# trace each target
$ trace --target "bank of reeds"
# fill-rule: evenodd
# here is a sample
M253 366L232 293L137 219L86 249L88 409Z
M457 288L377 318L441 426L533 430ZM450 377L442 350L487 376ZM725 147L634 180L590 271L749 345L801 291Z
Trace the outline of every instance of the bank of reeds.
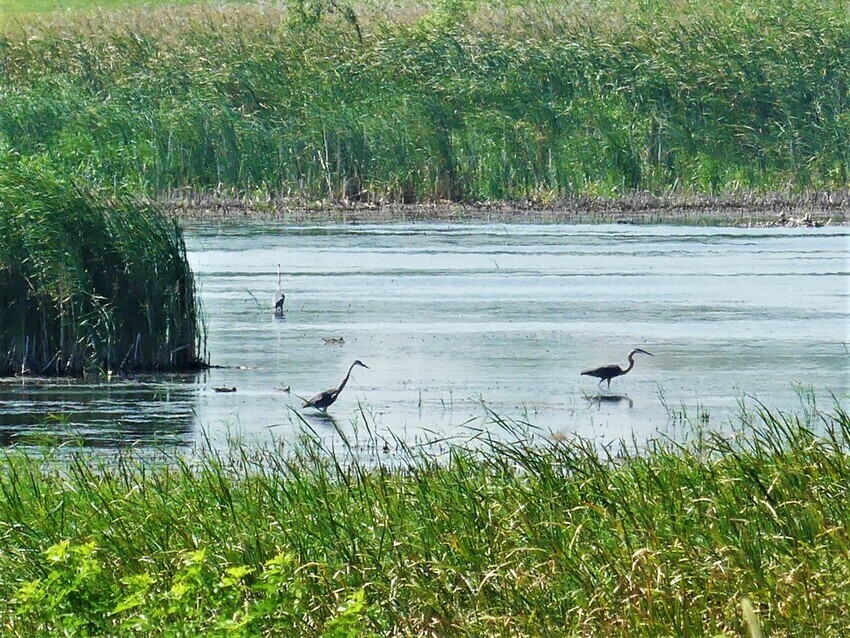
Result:
M749 3L721 2L495 2L436 2L426 8L401 3L383 11L354 4L357 21L329 8L307 17L272 5L158 9L152 15L127 12L76 18L63 13L41 26L10 28L0 39L0 141L105 186L157 194L183 187L335 200L396 202L555 199L566 195L617 196L638 191L716 193L844 189L848 183L850 124L850 20L844 3L830 0L757 0Z
M196 304L194 283L180 229L152 206L123 199L107 199L56 176L54 172L9 154L0 154L0 374L72 374L198 368L202 347L202 334Z
M297 445L254 447L234 443L228 453L206 452L192 458L174 454L160 465L125 452L116 459L98 462L85 454L32 456L11 448L0 457L0 625L6 635L74 635L535 636L753 636L757 627L769 636L840 635L846 628L850 570L850 415L839 405L823 412L812 405L794 416L761 410L743 414L733 432L693 432L690 444L659 440L638 451L631 446L604 448L574 437L547 442L495 417L504 427L498 438L467 444L412 449L378 441L330 451L310 434ZM755 612L742 617L746 598Z

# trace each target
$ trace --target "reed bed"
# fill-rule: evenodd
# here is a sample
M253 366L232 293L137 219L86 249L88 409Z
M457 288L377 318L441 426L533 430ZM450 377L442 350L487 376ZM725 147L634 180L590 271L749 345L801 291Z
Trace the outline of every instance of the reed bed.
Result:
M34 162L0 152L0 356L0 374L78 374L198 368L203 332L199 324L193 279L180 229L152 206L125 199L107 199L97 193L85 191Z
M602 447L578 438L546 440L527 428L494 416L501 433L472 442L414 448L368 436L333 451L309 431L297 444L246 445L234 442L226 453L207 447L191 457L168 451L160 464L127 451L105 462L81 452L6 450L0 460L0 614L4 635L74 635L537 636L646 636L841 635L850 596L850 542L846 523L850 516L850 416L841 406L821 411L813 403L798 414L780 414L762 407L743 413L734 427L724 433L693 430L688 444L659 439L647 445Z
M58 14L38 25L9 26L0 38L0 143L109 188L156 195L181 188L333 201L395 202L524 200L551 201L564 196L614 197L635 192L670 193L784 192L846 189L850 159L850 56L850 19L844 3L824 0L691 3L609 1L596 3L479 1L392 5L329 3L168 8L147 13Z

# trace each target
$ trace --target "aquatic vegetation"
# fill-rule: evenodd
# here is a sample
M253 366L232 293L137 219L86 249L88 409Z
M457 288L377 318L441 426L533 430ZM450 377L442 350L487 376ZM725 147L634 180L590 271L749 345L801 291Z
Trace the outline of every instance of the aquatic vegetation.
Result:
M197 368L202 349L202 336L192 274L187 262L182 233L175 223L164 218L153 206L119 198L107 199L94 192L88 192L35 163L5 153L0 158L0 374L74 374L137 370Z
M627 444L605 448L571 436L549 441L492 415L503 428L498 437L412 448L368 436L334 452L311 434L294 444L273 443L263 448L234 442L226 453L205 446L193 456L166 451L160 463L128 451L106 461L82 452L6 450L0 459L0 617L6 634L25 636L63 632L96 635L379 635L739 635L757 626L770 637L840 633L846 623L850 547L846 527L850 505L850 416L839 404L827 412L812 405L798 414L776 414L763 407L743 412L733 432L694 431L691 444L659 439L638 450Z
M4 78L0 98L0 143L107 187L161 195L175 189L300 198L306 201L550 200L570 195L615 196L638 192L709 193L845 189L848 182L850 123L850 63L845 53L850 29L845 4L826 0L691 3L613 1L596 3L479 1L384 6L375 2L359 5L353 17L348 3L287 3L288 7L231 5L52 16L39 26L9 27L0 39Z

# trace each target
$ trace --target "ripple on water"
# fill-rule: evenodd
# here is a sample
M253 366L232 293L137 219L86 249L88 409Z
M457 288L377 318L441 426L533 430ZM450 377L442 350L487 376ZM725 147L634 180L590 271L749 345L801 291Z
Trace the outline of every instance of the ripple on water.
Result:
M558 433L577 433L602 440L647 435L677 427L674 413L708 414L707 423L719 425L739 410L739 401L747 394L781 410L799 406L796 383L846 400L850 394L848 315L848 228L746 229L649 226L471 225L398 224L305 226L255 225L187 229L186 239L208 325L208 344L213 363L222 366L192 378L82 383L13 380L0 385L0 436L5 444L41 437L81 437L92 445L147 444L163 440L189 445L204 432L220 442L229 431L263 439L271 433L288 439L307 421L321 436L368 428L381 436L407 438L456 434L494 426L487 410ZM301 399L340 382L353 359L362 359L371 369L357 369L326 420L301 409ZM612 381L610 394L579 371L611 362L626 366L625 356L632 347L645 347L656 356L637 361L632 373ZM284 320L275 320L270 310L281 264L287 307ZM233 393L215 393L214 387L237 388ZM325 339L344 339L330 347Z

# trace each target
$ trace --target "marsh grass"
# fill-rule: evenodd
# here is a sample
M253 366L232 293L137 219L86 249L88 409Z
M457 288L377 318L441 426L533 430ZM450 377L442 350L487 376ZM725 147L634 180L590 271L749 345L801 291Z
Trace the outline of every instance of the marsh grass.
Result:
M200 363L203 331L200 327L192 274L188 265L181 230L151 206L124 199L109 199L83 190L35 163L0 153L0 341L0 374L73 374L196 368Z
M307 16L276 5L229 5L51 16L40 24L11 27L0 38L0 61L5 80L0 95L0 139L7 145L110 188L157 194L184 187L313 199L378 202L550 200L567 195L618 196L639 191L708 193L845 189L850 161L848 14L840 1L686 2L480 2L339 5L356 11L356 25L345 12L326 10Z
M191 456L168 452L163 463L140 460L129 450L106 462L81 453L34 455L10 448L0 459L0 612L6 634L26 636L73 632L83 635L458 635L649 635L838 635L846 625L850 547L847 531L850 476L850 415L839 406L824 412L813 405L799 414L777 414L761 406L743 413L733 431L696 431L687 445L660 439L636 449L628 444L603 448L580 438L543 439L533 431L492 415L498 437L479 436L474 443L408 447L392 440L389 453L371 436L334 451L309 432L296 444L260 447L234 443L225 453L208 446Z

